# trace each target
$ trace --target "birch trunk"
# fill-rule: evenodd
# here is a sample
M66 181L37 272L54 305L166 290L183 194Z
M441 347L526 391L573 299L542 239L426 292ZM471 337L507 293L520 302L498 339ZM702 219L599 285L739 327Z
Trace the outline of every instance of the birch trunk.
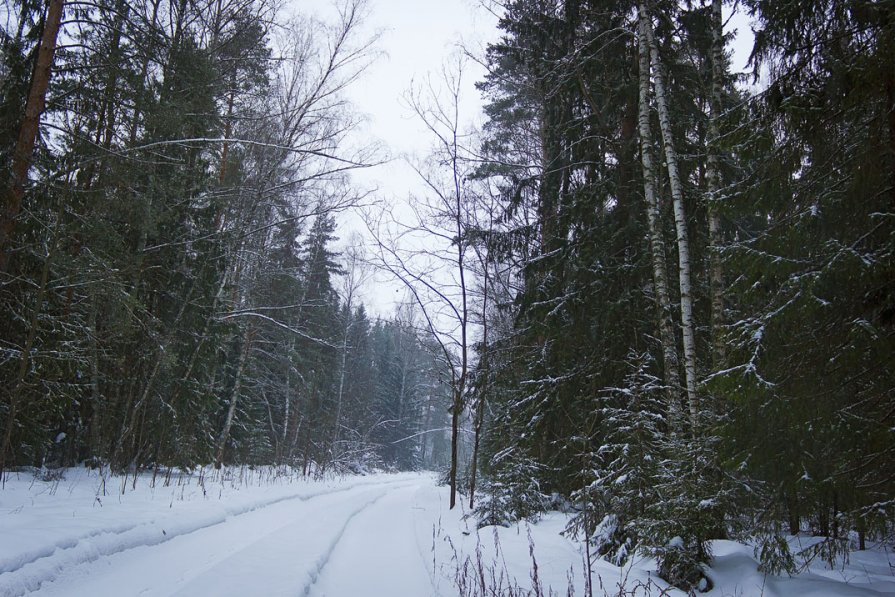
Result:
M241 389L242 378L247 360L250 352L254 333L254 329L251 325L247 327L243 337L243 343L240 354L234 385L231 391L228 409L223 428L217 442L215 453L215 468L220 469L222 465L224 452L227 440L233 423Z
M723 270L720 251L722 242L721 222L719 210L721 185L720 166L720 131L718 122L722 112L721 96L724 72L722 4L720 0L711 0L712 58L712 90L710 104L710 117L708 121L707 174L708 190L707 205L709 236L709 268L711 304L712 359L716 368L721 368L725 358L725 347L721 333L724 322L724 289Z
M211 325L215 320L218 310L228 279L229 271L225 271L222 276L216 292L213 299L209 315L205 318L205 322L196 344L189 358L185 371L180 378L180 383L175 386L170 402L176 409L182 389L186 387L192 377L192 373L198 360L199 354L209 336Z
M347 355L349 338L353 322L351 309L352 307L351 300L347 300L346 310L348 319L343 336L343 340L341 348L340 370L336 406L332 445L332 456L334 464L341 456L338 447L340 439L342 406L343 404L345 383L347 362Z
M639 112L638 117L644 190L646 202L654 286L658 311L659 329L663 352L663 359L670 411L673 422L677 417L680 387L681 388L677 347L673 324L672 309L668 281L665 240L662 231L658 197L655 187L656 175L653 154L653 142L649 106L650 76L650 61L648 43L644 28L649 27L648 19L643 6L640 7L638 29L639 73Z
M672 196L678 248L680 297L684 358L685 381L692 428L696 432L700 407L696 387L696 356L691 275L691 265L686 218L683 201L683 192L679 171L678 160L673 139L666 89L666 84L656 41L645 2L641 2L640 6L643 32L649 43L653 70L655 94Z

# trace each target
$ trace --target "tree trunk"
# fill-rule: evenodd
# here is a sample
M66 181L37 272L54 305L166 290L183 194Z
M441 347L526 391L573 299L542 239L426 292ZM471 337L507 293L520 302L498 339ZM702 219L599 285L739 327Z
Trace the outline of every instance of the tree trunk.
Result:
M192 294L197 285L191 285L167 333L159 344L158 352L151 371L138 400L134 402L134 392L129 392L126 406L122 413L123 417L122 424L113 454L112 461L113 466L118 467L123 465L127 440L131 440L131 448L136 446L135 434L137 429L137 423L144 406L148 403L151 392L162 369L162 363L165 358L168 348L172 343L181 321L192 298ZM137 452L131 449L127 459L136 466L135 459ZM136 294L136 287L131 291Z
M49 0L43 31L26 105L25 112L12 158L11 176L4 206L0 214L0 272L7 271L9 263L9 243L14 232L16 219L21 211L25 190L25 186L37 137L41 115L44 111L47 93L64 5L64 0Z
M786 497L787 513L787 518L790 535L796 535L800 532L801 520L797 498L794 493Z
M90 431L89 450L89 455L95 457L102 457L102 447L103 427L106 417L104 406L104 398L101 388L101 381L100 364L101 360L100 335L98 319L99 302L100 298L96 289L90 289L90 321L89 340L91 373L90 378L91 391L90 414L88 425Z
M895 76L890 73L886 86L886 95L888 107L889 148L890 152L890 174L891 188L890 193L892 200L892 207L895 208Z
M425 433L420 436L420 450L421 456L420 461L424 469L430 469L434 468L434 459L432 458L434 450L430 449L430 445L434 445L434 442L428 440L430 433ZM433 412L431 395L426 403L422 429L427 431L431 429L432 410Z
M24 386L30 369L31 357L37 337L40 315L45 298L49 279L50 266L55 256L57 243L57 234L54 233L51 246L42 268L40 283L38 289L28 328L28 334L24 345L21 351L16 379L9 393L9 405L6 418L6 423L0 450L0 480L5 485L5 473L7 461L7 456L12 446L11 440L22 396L25 390Z
M724 51L722 9L721 0L712 0L711 7L712 51L712 91L710 105L710 117L708 121L707 166L707 176L708 188L707 207L709 234L709 269L711 304L712 359L716 369L722 368L725 358L725 347L721 333L724 323L724 286L721 253L722 237L720 211L721 174L720 169L720 134L719 121L722 111L721 97L724 72Z
M693 433L697 431L700 408L698 395L696 389L696 353L691 274L691 265L686 216L683 201L683 191L679 171L678 159L674 143L664 75L652 26L645 2L641 2L641 12L644 23L644 34L649 42L654 76L655 93L673 203L678 249L680 297L686 389Z
M457 266L461 296L460 327L460 373L456 384L452 412L452 441L451 452L452 458L450 470L450 510L456 506L457 483L457 475L459 452L459 423L460 415L463 409L463 401L468 370L468 332L467 328L469 312L467 294L465 260L463 209L462 202L463 198L459 167L457 145L458 139L455 127L453 133L452 166L453 182L454 182L457 249Z
M480 394L476 409L474 425L474 443L470 466L469 505L471 511L474 507L474 501L477 478L477 467L480 444L481 434L485 409L485 403L484 396Z
M482 336L481 340L482 352L478 368L481 372L481 382L479 386L478 399L474 421L474 441L473 452L470 465L469 502L470 511L474 508L474 501L477 477L477 469L479 452L485 409L485 403L488 393L489 372L488 353L489 328L488 321L489 289L490 290L488 262L492 253L490 241L486 246L486 252L484 256L480 248L475 249L482 270L483 284L481 313L482 323ZM492 216L488 224L488 232L493 231L493 212L489 212Z
M653 279L658 310L659 329L663 352L663 361L671 419L673 424L677 423L680 392L681 387L676 339L673 326L672 309L668 281L665 240L662 230L658 195L655 188L656 176L653 154L653 141L650 120L649 97L650 61L648 44L645 28L650 27L645 10L641 6L638 27L639 76L639 130L644 190L650 239L651 258L653 270Z
M334 461L339 457L338 450L338 444L340 437L341 416L343 400L346 373L348 342L351 326L353 322L351 318L351 305L349 301L347 308L349 318L344 335L341 349L340 370L333 434L332 445L332 456Z
M241 388L242 377L251 347L254 334L254 327L248 326L244 334L234 385L231 391L229 405L223 428L217 442L215 453L215 468L220 469L222 465L224 452L225 448L233 422Z
M228 171L227 166L229 155L229 140L232 133L232 120L235 97L235 77L231 77L230 84L231 88L228 94L227 107L227 112L225 118L224 140L221 153L218 182L221 187L223 187L227 178ZM222 201L215 209L214 231L219 233L222 232L224 223L224 205Z
M121 41L125 23L130 8L128 3L123 0L119 0L116 4L117 17L111 34L109 54L108 58L111 66L106 78L104 95L98 107L98 115L94 140L95 145L108 152L111 147L116 120L116 96L120 74L119 70ZM86 168L86 174L84 178L83 188L88 190L93 188L93 184L96 176L105 170L105 155L97 162L91 162Z
M461 409L461 395L459 389L455 389L454 394L453 403L451 409L452 418L451 427L451 460L449 474L450 494L449 509L453 509L456 505L457 485L459 431L459 417Z

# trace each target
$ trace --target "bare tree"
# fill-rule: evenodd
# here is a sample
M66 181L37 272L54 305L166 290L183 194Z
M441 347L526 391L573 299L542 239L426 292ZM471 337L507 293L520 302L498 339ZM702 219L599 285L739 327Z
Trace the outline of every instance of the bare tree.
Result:
M254 149L255 185L242 201L235 202L228 213L219 216L219 225L238 241L230 250L234 256L230 278L237 291L227 308L215 314L219 320L244 320L239 361L223 427L215 443L215 463L220 467L242 390L242 378L258 332L257 325L265 325L332 348L326 339L313 337L301 330L277 320L277 313L300 309L301 305L254 305L251 288L259 279L258 273L265 267L272 234L279 227L357 206L364 197L348 188L345 176L346 171L367 166L374 162L375 147L363 147L351 153L345 151L345 138L358 122L348 109L343 93L347 86L355 82L374 56L372 49L375 38L357 39L364 5L363 0L349 0L338 7L338 17L334 24L297 20L285 29L279 44L288 60L281 61L275 73L275 96L267 103L268 123L265 134L255 139L230 139L227 143L247 145ZM288 209L278 209L267 200L270 196L284 195L290 200ZM289 419L287 413L283 435L287 444Z
M433 139L434 149L422 164L412 164L426 190L422 196L412 198L410 209L412 216L406 220L387 219L383 213L367 222L378 248L377 265L404 283L418 307L425 325L437 342L441 355L450 372L452 395L450 411L451 421L450 508L456 505L460 423L465 404L470 368L470 329L472 324L470 239L468 233L473 222L467 177L468 155L465 149L460 107L464 58L458 57L456 63L442 69L440 82L428 77L422 86L415 87L407 95L408 104Z

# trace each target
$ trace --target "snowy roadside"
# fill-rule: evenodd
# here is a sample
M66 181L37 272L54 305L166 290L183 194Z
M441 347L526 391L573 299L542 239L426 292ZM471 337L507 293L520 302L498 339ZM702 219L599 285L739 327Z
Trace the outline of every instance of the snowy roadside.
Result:
M523 523L506 528L490 526L468 536L462 534L455 548L441 548L440 560L445 563L454 552L466 568L466 582L470 587L460 595L466 596L498 595L542 597L571 595L625 597L684 597L686 593L670 586L656 575L656 562L649 558L633 558L627 566L619 567L602 560L593 561L590 568L590 589L587 585L586 560L581 543L570 540L561 534L568 523L567 515L550 512L534 525ZM752 546L732 541L713 541L714 562L707 574L713 585L710 591L697 594L712 597L857 597L895 594L895 554L885 545L877 545L864 551L851 552L848 562L840 562L832 569L822 562L815 561L795 575L766 575L758 571L758 562ZM789 537L792 552L797 552L819 539L809 537ZM445 542L457 541L457 535L446 534ZM450 573L446 565L443 574Z
M538 523L476 529L474 521L464 518L462 508L447 510L446 487L437 487L431 474L381 474L314 481L274 474L271 469L241 469L176 477L166 487L159 478L153 488L150 476L139 476L135 487L121 492L122 479L104 481L94 472L70 468L62 479L42 482L25 473L12 477L0 494L0 595L20 595L35 591L43 595L300 595L338 597L401 597L452 596L499 595L590 595L586 586L586 559L580 543L561 535L568 519L561 513L548 513ZM759 572L751 547L727 540L714 543L715 562L709 575L715 586L708 596L847 596L895 594L895 556L881 547L853 553L848 564L832 571L817 563L796 577L767 577ZM599 560L591 565L593 595L684 595L654 576L654 562L642 559L623 569Z

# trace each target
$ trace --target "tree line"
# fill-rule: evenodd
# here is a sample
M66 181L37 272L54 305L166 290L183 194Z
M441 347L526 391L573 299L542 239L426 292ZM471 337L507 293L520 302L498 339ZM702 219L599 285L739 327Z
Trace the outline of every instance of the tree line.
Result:
M735 538L753 540L764 571L795 571L801 558L835 558L871 538L891 538L895 521L895 284L895 5L872 1L740 1L754 31L751 82L731 72L728 49L732 34L720 0L670 1L511 0L498 3L500 39L487 46L487 76L479 85L488 103L480 144L468 144L463 177L479 214L492 214L489 228L470 220L461 243L486 248L493 297L482 316L492 324L482 340L467 400L474 421L484 403L484 428L479 464L486 474L486 495L476 508L486 523L530 517L563 501L576 511L571 528L585 538L591 554L622 564L639 549L657 558L661 576L683 589L705 587L712 539ZM791 553L784 535L806 531L825 538L803 554Z
M364 199L348 182L347 172L376 163L372 147L349 148L346 139L358 120L343 95L370 61L372 42L360 34L361 3L343 2L332 20L280 15L276 3L263 0L102 0L93 3L21 0L7 4L0 65L0 158L3 200L0 272L0 474L15 466L68 465L83 461L109 465L115 471L204 464L259 463L297 466L307 474L333 468L356 470L372 465L407 469L438 466L446 457L443 432L422 433L445 426L443 370L409 309L386 319L370 319L358 295L365 267L354 248L336 252L335 216Z

